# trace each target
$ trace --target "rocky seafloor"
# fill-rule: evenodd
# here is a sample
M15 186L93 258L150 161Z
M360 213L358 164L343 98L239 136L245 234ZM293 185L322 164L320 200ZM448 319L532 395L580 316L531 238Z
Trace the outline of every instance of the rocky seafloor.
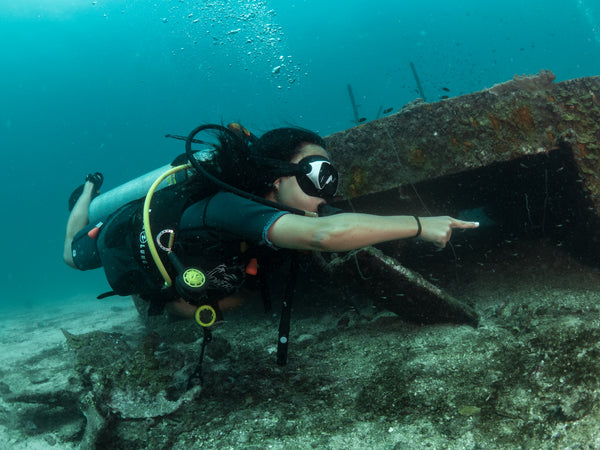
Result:
M66 448L139 449L240 448L307 449L311 448L384 449L427 448L473 449L506 448L600 448L600 272L570 256L563 247L541 240L509 240L484 252L468 254L456 247L456 259L433 257L427 263L427 275L454 296L471 302L482 318L478 327L451 324L421 325L404 322L392 313L377 310L363 299L360 305L315 284L309 294L298 299L293 313L289 362L283 368L275 363L278 313L263 314L260 302L228 315L226 323L214 330L214 340L208 347L202 388L186 389L187 379L197 363L202 333L195 324L163 321L150 329L144 326L127 300L106 301L91 321L86 311L57 314L41 324L24 321L1 324L3 364L0 368L0 448ZM33 339L40 341L33 348L27 344Z

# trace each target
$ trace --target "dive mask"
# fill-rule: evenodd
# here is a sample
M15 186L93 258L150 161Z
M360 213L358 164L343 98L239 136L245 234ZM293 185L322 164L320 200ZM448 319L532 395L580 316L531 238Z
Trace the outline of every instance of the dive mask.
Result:
M310 196L318 197L326 199L332 199L336 193L339 180L339 176L337 171L328 159L320 155L312 155L306 157L299 161L297 165L300 169L296 174L296 178L299 185L303 192Z

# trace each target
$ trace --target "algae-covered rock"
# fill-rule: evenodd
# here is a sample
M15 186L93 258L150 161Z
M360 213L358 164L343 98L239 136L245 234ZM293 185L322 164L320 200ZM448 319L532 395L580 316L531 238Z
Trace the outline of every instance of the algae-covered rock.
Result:
M170 414L178 410L183 403L191 401L196 397L200 390L200 386L196 386L188 391L187 391L176 400L172 401L168 399L166 390L152 394L142 389L138 390L127 389L126 391L119 388L112 389L108 403L110 409L124 419L138 419L160 417Z
M66 339L67 346L76 353L78 366L79 369L84 369L88 366L103 367L111 367L111 372L115 373L116 366L120 366L124 363L123 359L127 357L131 350L129 346L126 342L123 335L118 333L108 333L100 331L95 331L79 335L72 334L63 328L62 332Z
M131 347L121 334L96 331L80 335L74 335L65 330L62 330L67 340L68 347L76 353L77 364L76 368L91 385L100 390L110 389L114 387L135 390L146 390L153 393L157 393L166 388L168 381L168 372L155 355L156 348L158 344L157 336L151 334L144 337L142 341L135 347Z
M105 418L114 415L128 419L160 417L174 412L185 402L192 400L198 394L200 387L185 391L183 378L178 384L173 382L175 372L183 367L177 350L166 348L159 350L160 339L157 333L146 334L136 345L129 345L122 334L97 331L76 335L63 330L69 348L75 352L77 361L76 367L90 391L82 402L86 407L86 414L97 418L93 422L104 427L104 422L98 415L99 410Z

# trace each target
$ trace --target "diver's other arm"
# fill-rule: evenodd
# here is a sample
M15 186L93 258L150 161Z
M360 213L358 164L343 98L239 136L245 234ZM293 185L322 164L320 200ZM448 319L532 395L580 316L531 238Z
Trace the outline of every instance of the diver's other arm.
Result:
M276 247L306 250L329 251L347 251L387 241L416 237L421 226L419 237L440 247L444 247L450 238L453 229L458 228L462 229L476 228L480 225L476 222L466 222L446 216L416 218L412 216L382 216L353 213L343 213L332 216L315 218L287 214L279 218L270 228L268 236L271 241Z
M178 298L176 301L167 302L165 308L169 314L184 318L193 319L198 306L188 303L182 298ZM223 298L218 301L219 309L224 313L235 309L243 305L247 299L251 297L251 293L245 290L237 292Z
M177 300L171 301L166 303L165 308L167 312L171 315L184 318L193 319L196 311L198 307L187 302L182 298L178 298Z

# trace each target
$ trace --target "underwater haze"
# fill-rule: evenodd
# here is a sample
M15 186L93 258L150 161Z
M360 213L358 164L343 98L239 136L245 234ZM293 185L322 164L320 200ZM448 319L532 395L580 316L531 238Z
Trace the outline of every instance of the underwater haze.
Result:
M472 0L411 2L394 0L365 1L292 0L234 1L224 0L126 0L0 0L0 41L2 45L0 80L0 147L5 168L0 179L3 204L1 237L3 241L1 308L5 311L56 305L94 296L109 289L100 270L82 274L67 268L61 260L69 194L91 172L100 171L105 175L104 191L167 163L184 150L181 142L164 138L167 133L184 135L200 123L240 121L256 134L287 124L307 127L325 135L356 125L346 86L351 84L360 116L372 121L382 109L399 108L420 96L410 63L414 64L428 102L472 92L509 80L516 74L532 74L546 68L557 74L557 81L600 74L600 7L595 0Z

